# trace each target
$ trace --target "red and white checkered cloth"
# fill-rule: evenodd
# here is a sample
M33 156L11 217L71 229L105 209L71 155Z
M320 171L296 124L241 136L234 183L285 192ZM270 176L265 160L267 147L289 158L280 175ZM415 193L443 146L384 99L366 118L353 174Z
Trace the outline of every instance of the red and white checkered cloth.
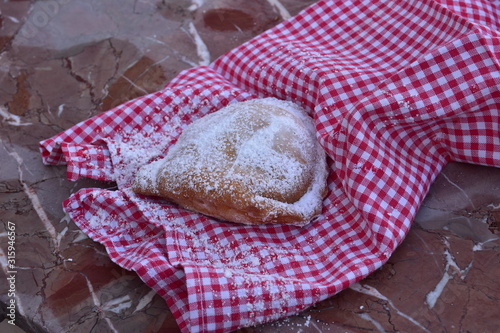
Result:
M227 331L292 315L336 293L363 278L381 266L403 240L430 185L447 161L457 161L500 167L500 10L489 0L330 1L318 3L223 56L209 66L190 69L181 73L161 91L131 101L77 125L41 143L43 159L46 164L68 164L68 178L74 180L81 176L118 182L118 190L82 189L64 202L64 208L83 231L106 247L110 257L120 266L134 271L166 300L183 332ZM320 142L330 157L329 191L321 218L305 227L283 226L247 226L224 223L180 209L168 202L138 197L129 189L135 170L147 161L164 155L188 123L229 103L265 96L291 100L305 107L314 118Z

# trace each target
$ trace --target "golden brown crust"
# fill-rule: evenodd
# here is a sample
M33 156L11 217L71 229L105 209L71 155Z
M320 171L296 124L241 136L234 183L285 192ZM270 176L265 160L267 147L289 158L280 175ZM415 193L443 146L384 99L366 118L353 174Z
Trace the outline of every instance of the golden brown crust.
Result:
M326 169L325 154L316 139L312 121L303 110L291 103L274 99L258 99L231 105L196 121L187 127L164 159L140 169L133 187L134 191L141 194L159 196L176 203L187 209L220 219L244 224L278 223L305 224L321 212L321 203L326 191Z

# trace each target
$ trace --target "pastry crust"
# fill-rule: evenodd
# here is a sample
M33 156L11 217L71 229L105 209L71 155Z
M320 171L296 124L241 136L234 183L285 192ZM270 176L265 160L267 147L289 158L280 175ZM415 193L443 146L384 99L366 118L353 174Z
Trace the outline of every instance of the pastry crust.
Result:
M249 224L275 223L305 225L321 212L323 199L327 192L326 182L327 174L326 157L324 151L317 141L313 122L303 109L293 103L272 98L265 98L235 103L195 121L185 129L174 146L170 148L166 157L142 167L137 173L133 187L136 193L161 197L176 203L184 208L226 221Z

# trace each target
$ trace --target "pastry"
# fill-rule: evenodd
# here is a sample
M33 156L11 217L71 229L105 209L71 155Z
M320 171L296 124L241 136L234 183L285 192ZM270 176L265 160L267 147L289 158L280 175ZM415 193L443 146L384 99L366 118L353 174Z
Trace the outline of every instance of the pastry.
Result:
M271 223L305 225L321 212L323 199L327 192L326 179L328 175L325 152L317 141L313 121L302 108L293 103L273 98L264 98L230 104L220 110L198 119L185 128L183 132L164 158L143 166L138 170L132 190L143 195L158 196L173 202L184 208L226 221L248 224Z

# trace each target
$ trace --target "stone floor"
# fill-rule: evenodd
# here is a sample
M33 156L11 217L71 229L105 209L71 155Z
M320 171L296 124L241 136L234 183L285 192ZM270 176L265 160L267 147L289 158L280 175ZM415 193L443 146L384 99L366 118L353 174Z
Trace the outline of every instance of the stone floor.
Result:
M225 52L298 12L314 0L212 0L85 0L0 1L0 221L2 225L0 232L0 302L4 311L10 302L8 276L8 229L14 225L16 232L15 285L16 325L27 332L177 332L178 328L163 299L150 290L133 272L125 271L111 262L102 245L90 241L61 210L61 202L80 188L114 186L89 180L66 181L64 167L46 167L41 162L37 143L81 121L130 99L159 89L182 70L194 66L207 64ZM239 330L246 332L496 332L500 326L500 233L500 169L454 163L448 165L434 183L418 214L410 233L385 266L361 282L296 316L260 326Z

